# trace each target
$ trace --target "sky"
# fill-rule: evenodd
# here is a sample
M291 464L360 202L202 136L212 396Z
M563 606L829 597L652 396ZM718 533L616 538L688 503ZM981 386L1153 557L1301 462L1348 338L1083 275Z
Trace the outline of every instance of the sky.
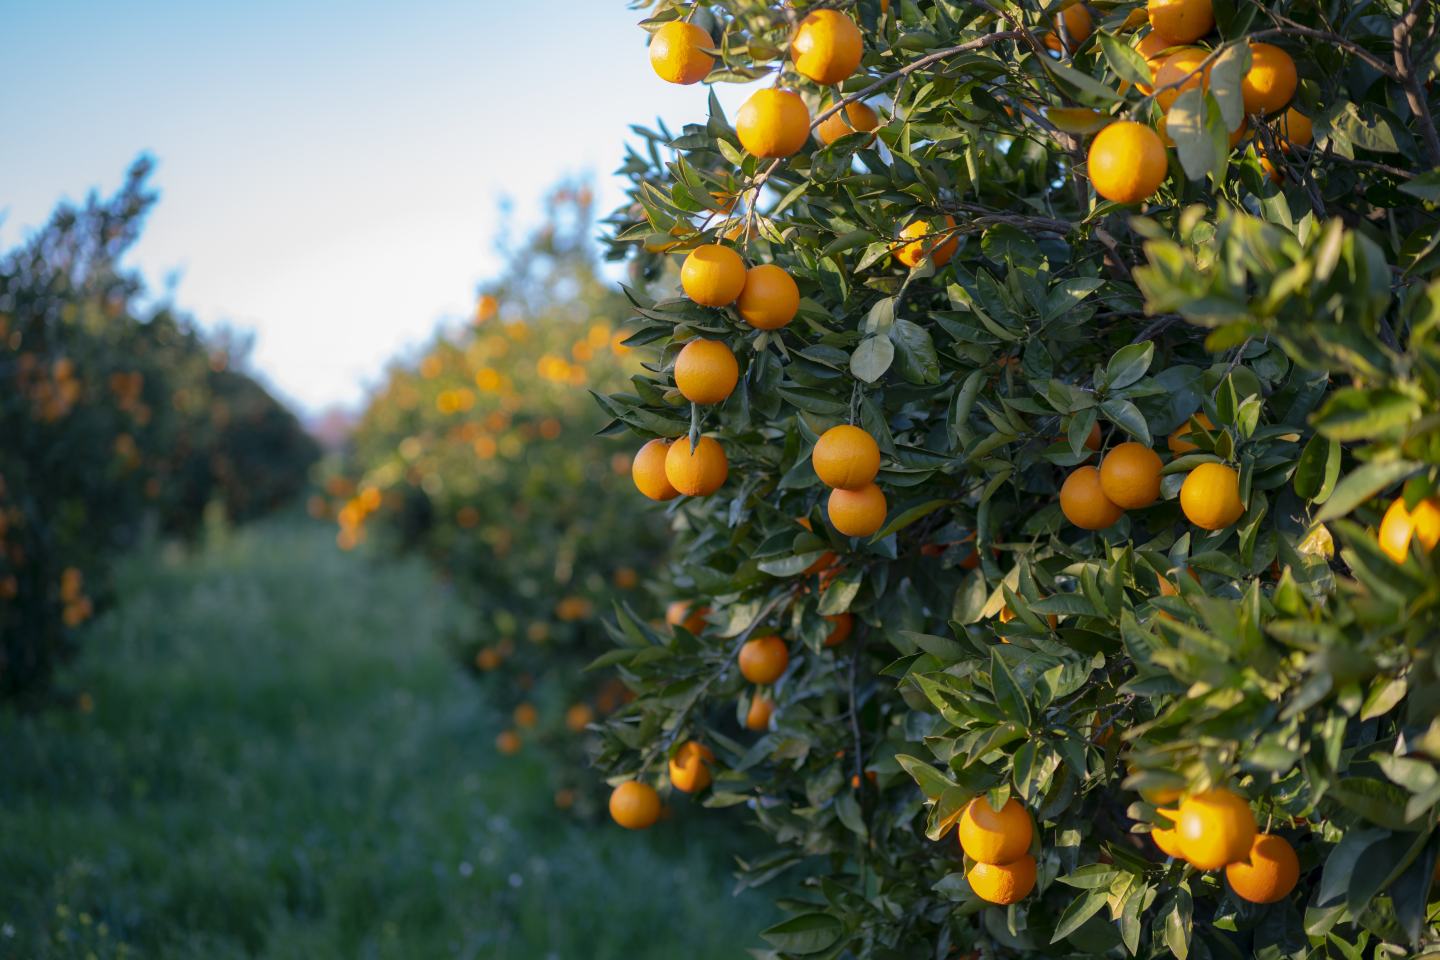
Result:
M621 183L613 177L632 123L701 121L706 113L706 87L667 85L648 66L641 12L621 0L14 0L0 0L0 248L12 246L45 221L57 200L116 189L127 166L144 151L159 161L152 183L161 196L131 260L157 292L177 278L172 300L206 326L229 325L256 335L252 364L281 395L311 415L335 405L357 406L392 354L423 341L439 321L470 315L477 285L499 267L493 249L502 196L510 198L521 226L549 187L564 176L594 175L602 212L621 200ZM731 87L720 92L732 114L743 93Z

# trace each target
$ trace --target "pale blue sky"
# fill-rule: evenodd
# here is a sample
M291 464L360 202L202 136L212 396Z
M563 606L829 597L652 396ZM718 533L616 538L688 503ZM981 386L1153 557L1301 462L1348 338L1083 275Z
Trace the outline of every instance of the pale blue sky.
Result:
M621 197L612 176L631 124L704 118L706 87L666 85L649 70L639 13L614 0L0 0L0 245L9 246L42 222L57 199L114 188L127 165L143 150L160 161L154 181L162 195L133 260L156 288L175 270L181 275L176 301L208 324L228 322L259 334L254 363L283 393L312 412L332 403L355 403L395 351L421 340L440 319L469 315L476 284L496 267L491 246L500 195L510 195L523 218L548 186L566 174L595 173L604 210ZM730 87L722 96L732 111L741 91Z

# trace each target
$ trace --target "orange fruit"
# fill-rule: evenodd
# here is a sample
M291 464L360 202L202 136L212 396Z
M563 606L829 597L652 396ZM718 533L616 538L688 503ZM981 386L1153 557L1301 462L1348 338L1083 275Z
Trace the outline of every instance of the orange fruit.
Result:
M791 44L791 57L798 73L818 83L828 85L838 84L852 75L858 69L863 53L863 37L857 25L849 16L836 10L824 9L811 13L800 22Z
M516 726L524 729L533 728L538 721L538 712L535 706L527 702L519 704L513 711L512 718Z
M1094 466L1081 466L1069 474L1062 485L1059 495L1060 506L1065 517L1075 526L1088 530L1102 530L1118 522L1124 511L1105 496L1098 471Z
M1069 38L1068 51L1074 52L1093 32L1093 22L1089 11L1082 3L1076 3L1066 8L1054 18L1054 29L1045 36L1044 41L1047 48L1057 52L1062 49L1061 34L1061 23L1063 19L1064 31Z
M768 728L774 709L774 702L757 694L752 695L745 719L745 726L752 731L762 731Z
M1404 498L1400 497L1393 501L1382 518L1378 533L1378 541L1382 549L1394 562L1403 564L1409 555L1411 540L1415 540L1422 546L1422 553L1428 553L1440 540L1440 498L1432 497L1420 501L1412 512L1406 508Z
M1088 172L1097 194L1116 203L1136 203L1146 200L1157 191L1168 173L1168 162L1164 145L1159 136L1152 128L1140 123L1122 120L1109 124L1096 135L1089 148L1087 159Z
M835 647L844 643L853 632L854 618L849 612L836 615L827 615L822 618L833 625L824 642L825 647Z
M981 796L975 798L965 807L958 822L957 833L960 844L966 855L979 862L991 864L1009 864L1028 854L1034 831L1030 815L1018 801L1010 797L998 812L991 805L987 797Z
M1167 442L1167 446L1171 453L1179 455L1200 449L1198 445L1190 442L1184 438L1191 435L1192 430L1200 429L1206 432L1214 432L1215 426L1203 411L1197 413L1169 435Z
M695 741L688 741L669 759L669 775L672 786L681 792L694 793L702 790L711 783L712 777L709 767L715 760L714 753L707 747Z
M1162 460L1151 448L1131 440L1112 448L1102 460L1099 470L1102 492L1115 505L1127 510L1147 507L1159 498Z
M915 267L928 255L937 270L949 262L958 248L958 237L947 229L955 227L954 216L945 215L942 226L938 221L919 219L910 222L899 234L899 240L903 242L892 245L892 254L896 260L908 267Z
M1008 623L1014 620L1016 615L1007 603L1001 610L997 616L998 621L1002 624ZM1052 630L1058 627L1058 615L1054 614L1048 614L1045 619Z
M1085 447L1092 451L1098 451L1102 444L1102 433L1098 422L1093 424L1085 442Z
M1176 46L1176 41L1157 30L1152 28L1134 47L1145 59L1153 81L1166 58L1165 51ZM1137 84L1137 89L1143 94L1149 95L1153 89L1152 85Z
M573 807L575 800L575 790L568 788L561 788L555 791L553 798L553 802L557 809L563 810L567 810Z
M972 889L979 898L995 905L1007 905L1015 903L1027 896L1035 888L1037 863L1032 856L1027 854L1010 864L1000 865L977 863L966 875Z
M759 685L772 684L782 676L789 663L788 650L783 640L775 634L752 638L742 645L737 659L741 673L750 682Z
M1238 472L1220 463L1204 463L1193 469L1183 482L1180 493L1180 505L1187 519L1196 526L1208 530L1218 530L1230 526L1243 516L1246 506L1240 501Z
M1147 11L1152 28L1180 43L1189 43L1205 35L1214 27L1212 0L1148 0Z
M729 346L722 341L697 338L688 342L680 351L675 361L674 376L677 387L684 397L694 403L705 405L720 403L729 396L738 382L739 374L738 364Z
M1257 831L1255 818L1246 800L1228 789L1216 788L1189 797L1181 803L1175 822L1180 848L1185 859L1199 870L1214 870L1245 859L1248 855Z
M816 127L816 136L826 145L830 144L844 136L858 132L872 133L879 125L879 117L875 110L863 102L857 101L848 104L842 109L830 115Z
M1232 890L1242 899L1255 903L1265 904L1277 902L1290 894L1298 883L1299 873L1298 857L1290 843L1278 835L1260 833L1255 836L1246 859L1228 864L1225 869L1227 879Z
M657 75L671 83L688 85L704 80L714 66L714 58L703 51L715 48L714 41L707 31L692 23L673 21L662 26L652 35L649 47L650 62Z
M842 534L847 536L864 537L872 535L883 526L887 513L887 503L884 494L877 485L871 483L853 490L838 488L832 490L827 505L827 513L833 527Z
M809 134L809 112L800 96L792 91L767 88L755 92L741 107L736 116L736 130L743 147L754 156L766 158L784 158L796 153L804 146Z
M1269 114L1282 110L1293 99L1298 82L1298 76L1294 60L1282 49L1269 43L1250 43L1252 64L1242 80L1241 91L1246 113L1254 114Z
M666 456L665 471L668 481L679 493L688 496L709 496L723 485L728 475L728 461L721 445L711 437L701 437L696 445L692 448L688 437L682 437L670 446Z
M692 604L684 600L677 600L669 604L666 611L666 623L671 626L682 626L692 634L698 634L706 627L706 618L711 611L709 607Z
M566 728L575 733L583 732L594 719L594 712L588 704L578 703L568 708L565 717Z
M518 753L522 747L522 743L518 734L511 730L506 730L498 734L495 740L496 749L503 755L509 756Z
M634 830L645 829L651 826L660 818L660 801L657 792L648 784L638 781L632 780L623 782L615 787L609 800L609 811L614 821L624 828Z
M854 490L872 484L878 472L880 464L880 452L877 443L869 433L860 427L844 424L828 429L818 440L812 452L812 465L822 482L833 488Z
M681 275L682 289L691 300L704 306L723 307L733 302L740 296L746 282L746 271L743 260L735 250L719 244L706 244L697 247L688 254L682 266Z
M790 323L798 311L800 300L798 286L788 272L773 264L762 264L748 270L737 305L738 311L747 324L757 329L766 330L780 329Z
M1295 147L1308 147L1313 141L1313 125L1311 120L1291 106L1286 110L1280 123L1280 143L1283 149L1290 151Z
M1209 51L1194 47L1187 47L1175 51L1166 57L1155 74L1156 101L1163 113L1167 113L1182 92L1197 87L1208 89L1209 67L1199 71L1201 65L1209 55Z
M1178 858L1182 857L1178 834L1175 827L1165 828L1156 826L1152 828L1151 836L1157 847L1169 857ZM1179 813L1177 808L1161 808L1157 811L1173 823L1177 823Z
M657 501L668 501L678 496L678 492L667 479L665 469L667 455L672 443L663 439L652 439L640 448L631 463L631 476L636 487L644 496Z
M502 658L499 652L493 648L487 647L477 651L475 658L475 663L478 669L488 672L498 668L501 664Z

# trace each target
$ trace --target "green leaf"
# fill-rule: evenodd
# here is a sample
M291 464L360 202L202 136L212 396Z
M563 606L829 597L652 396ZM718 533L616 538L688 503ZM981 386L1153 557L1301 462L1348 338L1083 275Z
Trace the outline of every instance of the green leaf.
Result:
M1175 144L1176 151L1187 177L1193 180L1202 179L1215 163L1213 143L1206 129L1206 103L1204 91L1198 86L1181 92L1166 114L1166 131Z
M1117 76L1133 84L1148 87L1153 84L1153 76L1143 55L1109 32L1101 31L1098 35L1101 48L1107 63Z
M919 385L939 383L939 361L931 335L928 330L909 320L901 318L895 321L889 330L890 339L895 348L895 355L899 362L898 370L906 381Z
M1345 515L1383 490L1406 478L1418 470L1421 464L1405 460L1397 460L1366 464L1349 474L1338 484L1323 508L1315 517L1315 522L1322 523Z
M1101 412L1110 420L1115 423L1147 447L1153 442L1146 420L1136 405L1129 401L1121 398L1111 398L1102 402L1100 406Z
M1304 499L1322 503L1326 494L1333 490L1339 472L1341 460L1341 446L1339 441L1325 438L1317 434L1306 444L1296 468L1293 484L1297 494Z
M1312 421L1319 431L1330 438L1341 441L1366 440L1405 426L1420 417L1422 412L1419 403L1410 397L1391 390L1375 389L1343 388L1333 393Z
M1110 896L1109 887L1095 889L1091 889L1078 896L1068 904L1058 920L1050 942L1053 944L1070 935L1105 906Z
M924 795L932 801L938 800L947 789L957 788L958 784L927 762L918 758L904 754L896 754L895 761L915 780Z
M1222 120L1227 131L1233 131L1239 128L1244 121L1245 113L1242 91L1242 81L1250 67L1251 56L1248 42L1233 42L1226 47L1213 62L1209 69L1209 90L1219 108Z
M1030 706L1004 657L1000 656L998 647L991 650L991 685L997 704L1007 717L1024 727L1029 727L1032 721Z
M885 374L894 360L895 349L889 337L871 336L860 343L851 356L850 365L851 372L856 378L868 383L873 383Z
M1153 359L1154 347L1153 341L1147 341L1142 343L1126 345L1114 354L1107 365L1105 378L1107 390L1120 390L1138 381L1148 370Z
M762 931L759 935L785 953L800 955L814 954L827 950L836 944L844 934L844 925L840 919L830 914L822 913L810 913L799 915Z

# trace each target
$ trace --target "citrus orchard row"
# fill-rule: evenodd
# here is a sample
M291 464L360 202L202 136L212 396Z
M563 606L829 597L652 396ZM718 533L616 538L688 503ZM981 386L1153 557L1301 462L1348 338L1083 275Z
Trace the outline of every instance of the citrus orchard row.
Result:
M605 287L595 269L589 187L568 184L551 192L542 223L516 249L504 251L506 268L480 292L474 316L455 329L441 331L414 356L392 364L357 424L343 471L328 480L326 495L313 509L337 522L337 543L347 550L363 545L414 550L426 557L464 612L446 629L455 656L484 681L486 695L509 717L493 743L506 756L543 742L553 748L557 806L595 807L582 775L586 729L595 717L615 710L627 692L613 680L581 671L610 641L600 618L616 600L658 615L664 605L639 589L639 570L653 566L661 552L660 525L621 491L627 486L631 459L594 435L605 423L586 390L617 390L638 367L615 324L625 311L623 296Z
M109 570L115 556L151 532L194 535L212 503L231 521L245 520L288 503L302 490L318 450L292 414L238 367L243 345L200 335L190 321L167 307L145 308L142 282L119 262L138 235L154 196L144 186L150 165L140 162L114 197L59 207L49 222L21 245L0 255L0 607L0 694L29 701L46 696L54 669L77 649L83 627L110 599Z
M807 880L767 939L782 956L1102 955L1322 956L1327 945L1396 955L1440 942L1429 911L1440 811L1440 702L1429 693L1440 613L1435 496L1440 477L1439 141L1425 63L1437 40L1435 10L1176 1L1085 6L979 2L658 3L646 22L655 72L674 83L768 80L729 121L713 96L708 119L646 137L625 159L631 202L613 215L612 254L630 264L631 338L649 376L599 401L615 422L647 439L633 465L634 485L672 518L674 561L660 580L706 616L659 631L621 610L611 663L638 696L602 727L614 818L632 829L652 823L680 773L707 807L742 806L777 841L773 854L742 866L743 884L794 871Z

